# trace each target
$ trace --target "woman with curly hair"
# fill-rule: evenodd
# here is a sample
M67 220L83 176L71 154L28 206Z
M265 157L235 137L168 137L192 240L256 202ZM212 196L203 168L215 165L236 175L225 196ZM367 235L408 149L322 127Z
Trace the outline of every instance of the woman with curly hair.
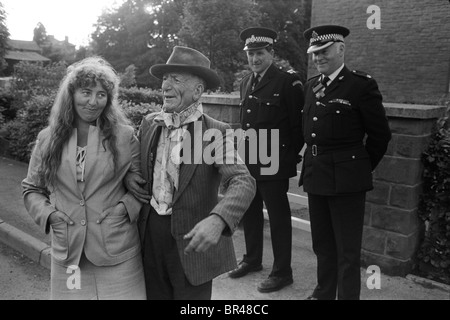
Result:
M125 189L122 181L127 172L140 172L140 162L139 143L134 135L133 129L119 107L117 98L118 94L119 77L109 63L99 57L90 57L70 66L61 84L51 111L48 126L39 133L31 158L27 176L22 182L25 207L36 222L46 233L52 232L51 295L51 299L146 299L139 237L136 222L142 205Z

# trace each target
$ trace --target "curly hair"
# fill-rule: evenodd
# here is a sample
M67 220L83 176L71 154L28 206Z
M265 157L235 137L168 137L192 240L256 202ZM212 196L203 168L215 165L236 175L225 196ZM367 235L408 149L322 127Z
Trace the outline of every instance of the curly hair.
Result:
M105 150L109 148L113 156L114 167L117 163L116 128L120 125L129 125L130 123L119 106L118 99L118 89L120 81L119 77L111 65L105 60L98 56L93 56L82 60L68 67L67 72L61 83L50 113L48 128L50 131L50 138L42 154L42 164L38 171L38 175L41 182L46 186L53 185L55 181L57 171L61 163L61 157L63 148L70 138L75 127L76 113L74 106L74 94L77 89L95 86L98 83L107 91L107 103L102 113L97 120L97 124L104 137L102 144Z

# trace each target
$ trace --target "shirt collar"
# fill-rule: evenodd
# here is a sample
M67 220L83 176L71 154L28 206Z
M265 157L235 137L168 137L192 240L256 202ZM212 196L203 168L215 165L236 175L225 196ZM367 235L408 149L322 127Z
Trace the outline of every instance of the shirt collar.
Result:
M259 73L259 74L261 78L260 77L260 81L264 76L267 71L270 67L272 65L269 65L263 72ZM258 73L255 73L253 74L255 78Z
M330 80L328 81L327 85L329 85L339 74L343 69L345 65L346 64L342 64L341 67L340 67L336 70L330 75L328 76Z

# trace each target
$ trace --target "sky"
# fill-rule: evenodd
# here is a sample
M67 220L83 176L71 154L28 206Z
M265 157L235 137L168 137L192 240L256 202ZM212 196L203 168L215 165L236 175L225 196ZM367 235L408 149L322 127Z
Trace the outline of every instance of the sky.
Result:
M93 26L104 9L113 7L121 4L125 0L0 0L6 12L6 24L10 33L10 39L19 40L33 40L33 30L40 21L45 27L48 35L54 35L57 40L64 40L67 35L69 42L78 46L89 44L90 34L95 30Z

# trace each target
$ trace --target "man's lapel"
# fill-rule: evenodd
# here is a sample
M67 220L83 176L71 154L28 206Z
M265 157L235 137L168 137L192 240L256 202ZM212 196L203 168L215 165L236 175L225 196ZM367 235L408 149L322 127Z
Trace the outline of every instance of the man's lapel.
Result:
M180 165L179 178L179 186L178 190L175 190L173 201L173 205L176 202L187 186L192 178L199 164L203 163L203 152L204 148L208 145L208 141L203 141L203 136L206 129L205 118L203 115L202 120L191 123L188 126L188 133L191 139L184 139L182 148L183 152L191 152L190 157L190 163L183 163Z
M144 151L146 161L143 161L142 165L144 166L143 172L147 175L146 179L150 186L152 185L151 183L153 180L153 172L154 164L156 157L157 148L158 142L162 131L162 127L154 124L150 126L150 129L146 137L141 137L141 141L149 141L149 143L144 145L143 151ZM153 190L149 190L150 192Z

